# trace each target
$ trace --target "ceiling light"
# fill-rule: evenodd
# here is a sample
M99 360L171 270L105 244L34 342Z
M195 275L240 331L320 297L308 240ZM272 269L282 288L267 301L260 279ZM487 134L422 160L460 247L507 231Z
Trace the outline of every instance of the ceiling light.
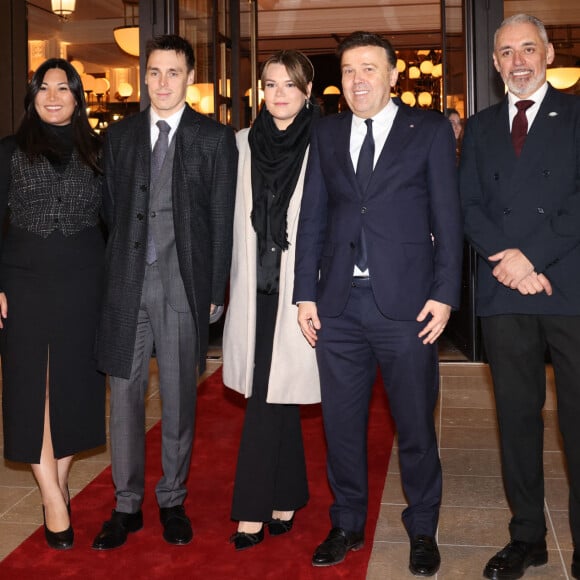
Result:
M554 88L561 90L570 88L576 84L580 78L580 67L559 67L547 69L546 74L547 79Z
M59 16L61 18L66 19L72 15L75 9L76 0L52 0L51 4L52 12Z
M138 14L139 0L123 0L124 12L124 26L118 27L113 30L115 40L118 46L125 52L133 56L139 56L139 48L140 46L139 37Z

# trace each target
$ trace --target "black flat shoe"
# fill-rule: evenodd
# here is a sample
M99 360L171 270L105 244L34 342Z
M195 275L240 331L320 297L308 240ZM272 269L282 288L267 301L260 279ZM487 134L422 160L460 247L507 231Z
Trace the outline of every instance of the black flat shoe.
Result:
M289 520L282 520L277 518L273 518L268 524L269 535L275 536L284 534L292 530L295 512Z
M112 510L112 518L104 523L102 528L92 544L92 548L98 550L108 550L117 548L123 545L126 541L129 533L135 532L139 530L143 527L143 518L141 509L135 513L125 513Z
M414 575L421 576L433 576L438 570L440 566L440 556L437 544L433 537L425 535L418 535L412 540L411 545L409 564L409 569Z
M529 566L540 566L546 564L548 560L548 554L545 540L538 542L532 543L515 540L511 540L503 549L490 559L485 568L483 573L484 577L493 580L514 580L522 577Z
M264 527L262 527L260 531L255 533L237 532L230 537L229 542L234 544L236 550L240 551L248 549L262 542L264 538Z
M46 524L45 509L43 505L43 510L44 532L47 543L50 548L58 550L67 550L73 548L74 538L74 532L71 524L65 531L55 532L49 530Z

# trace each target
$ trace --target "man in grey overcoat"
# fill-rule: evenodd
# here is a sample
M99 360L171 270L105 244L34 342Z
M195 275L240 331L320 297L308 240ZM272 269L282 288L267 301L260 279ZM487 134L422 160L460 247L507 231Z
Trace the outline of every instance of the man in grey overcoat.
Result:
M165 542L180 546L190 542L194 534L184 508L194 429L197 377L204 370L210 312L223 303L230 264L237 156L233 130L193 111L185 102L186 89L194 81L194 54L190 43L176 35L164 35L148 41L145 80L152 106L110 127L106 136L104 206L109 229L105 289L97 346L99 368L110 375L111 397L110 434L113 478L117 505L92 544L94 549L107 550L124 545L129 532L137 532L143 525L145 443L144 404L152 352L154 347L159 369L159 388L162 401L162 476L155 487Z

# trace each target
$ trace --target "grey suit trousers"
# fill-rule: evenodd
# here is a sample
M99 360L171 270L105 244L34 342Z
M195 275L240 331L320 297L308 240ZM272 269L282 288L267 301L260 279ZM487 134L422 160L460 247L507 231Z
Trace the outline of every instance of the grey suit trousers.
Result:
M162 404L162 462L163 474L156 487L157 500L160 508L171 507L183 504L186 494L185 484L189 470L194 429L198 364L195 325L191 312L175 312L167 302L158 266L158 264L147 265L137 325L137 333L130 379L110 377L111 401L110 433L111 439L112 471L116 494L116 510L125 513L134 513L140 509L143 500L145 481L145 398L148 384L150 360L154 344L159 370L159 387Z

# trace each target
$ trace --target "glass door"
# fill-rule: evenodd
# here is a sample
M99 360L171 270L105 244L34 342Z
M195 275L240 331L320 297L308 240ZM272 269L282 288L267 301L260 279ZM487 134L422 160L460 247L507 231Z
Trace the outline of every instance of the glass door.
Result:
M193 46L196 60L195 71L195 83L188 88L187 101L192 108L225 124L232 124L232 84L233 58L232 29L237 29L236 19L238 11L232 10L233 0L178 0L178 33L191 42Z
M443 111L452 124L457 140L457 151L458 163L461 152L461 142L465 120L470 109L468 105L467 56L465 26L465 0L441 0L442 55L444 70L442 79ZM453 312L441 342L441 360L479 360L477 329L477 320L475 316L474 294L475 282L475 253L465 242L462 273L460 310Z

